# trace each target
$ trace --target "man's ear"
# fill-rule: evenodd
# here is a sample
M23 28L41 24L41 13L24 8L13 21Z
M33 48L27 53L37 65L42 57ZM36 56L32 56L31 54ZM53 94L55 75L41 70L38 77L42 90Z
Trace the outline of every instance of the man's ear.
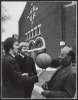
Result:
M67 59L70 60L71 58L71 56L68 56Z
M14 49L13 45L12 47L12 51Z

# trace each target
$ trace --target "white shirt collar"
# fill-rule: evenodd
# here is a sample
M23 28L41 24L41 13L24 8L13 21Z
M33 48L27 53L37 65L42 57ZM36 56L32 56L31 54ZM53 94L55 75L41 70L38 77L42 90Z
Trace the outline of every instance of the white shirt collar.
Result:
M25 56L20 53L20 55L23 59Z
M11 54L14 58L15 58L15 55Z

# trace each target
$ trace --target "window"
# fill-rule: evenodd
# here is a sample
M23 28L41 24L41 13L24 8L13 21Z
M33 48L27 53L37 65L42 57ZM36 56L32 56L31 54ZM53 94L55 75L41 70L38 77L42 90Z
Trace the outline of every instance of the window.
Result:
M30 39L40 34L41 34L41 24L39 24L39 25L35 27L35 28L30 31L29 30L26 34L26 40Z
M37 29L37 34L39 34L39 26Z
M29 38L29 32L28 34L28 40Z
M35 30L33 30L33 38L35 35Z
M30 39L32 36L32 30L30 33Z
M30 36L30 32L29 35L29 40L31 37Z
M26 41L28 38L26 34L26 36Z

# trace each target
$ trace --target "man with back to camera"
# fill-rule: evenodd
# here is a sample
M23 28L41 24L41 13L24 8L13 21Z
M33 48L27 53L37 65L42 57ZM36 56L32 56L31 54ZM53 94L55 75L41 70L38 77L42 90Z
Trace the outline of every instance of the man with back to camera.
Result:
M26 51L28 48L29 44L26 42L21 42L19 45L19 55L16 55L15 58L18 63L20 70L22 74L25 73L27 73L27 76L30 77L36 75L37 75L37 74L34 61L33 58L29 57L26 53ZM31 84L29 84L23 87L24 93L24 98L31 98L32 91L34 86L34 84L29 85Z
M50 80L51 81L45 82L42 86L42 87L44 90L42 93L43 96L47 98L73 98L75 94L76 88L76 71L71 65L71 64L75 57L75 53L71 50L72 49L66 46L61 50L61 53L59 57L59 62L61 63L61 67L55 72Z
M4 45L5 55L2 61L2 98L24 98L23 86L29 84L30 84L30 85L35 83L38 82L38 76L39 78L41 74L42 75L45 70L42 71L38 73L38 74L31 77L22 76L22 75L18 66L18 64L14 57L15 57L15 56L18 52L19 45L16 39L12 38L8 38L4 41Z

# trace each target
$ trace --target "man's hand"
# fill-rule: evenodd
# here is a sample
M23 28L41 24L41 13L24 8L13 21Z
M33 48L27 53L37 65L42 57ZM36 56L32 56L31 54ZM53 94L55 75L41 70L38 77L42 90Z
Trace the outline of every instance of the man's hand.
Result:
M43 89L46 90L48 89L48 85L46 81L42 86Z
M46 90L41 93L43 96L44 97L48 97L50 92L49 90Z
M28 76L28 73L23 73L22 76Z
M44 73L46 69L44 69L38 73L37 76L39 77Z

